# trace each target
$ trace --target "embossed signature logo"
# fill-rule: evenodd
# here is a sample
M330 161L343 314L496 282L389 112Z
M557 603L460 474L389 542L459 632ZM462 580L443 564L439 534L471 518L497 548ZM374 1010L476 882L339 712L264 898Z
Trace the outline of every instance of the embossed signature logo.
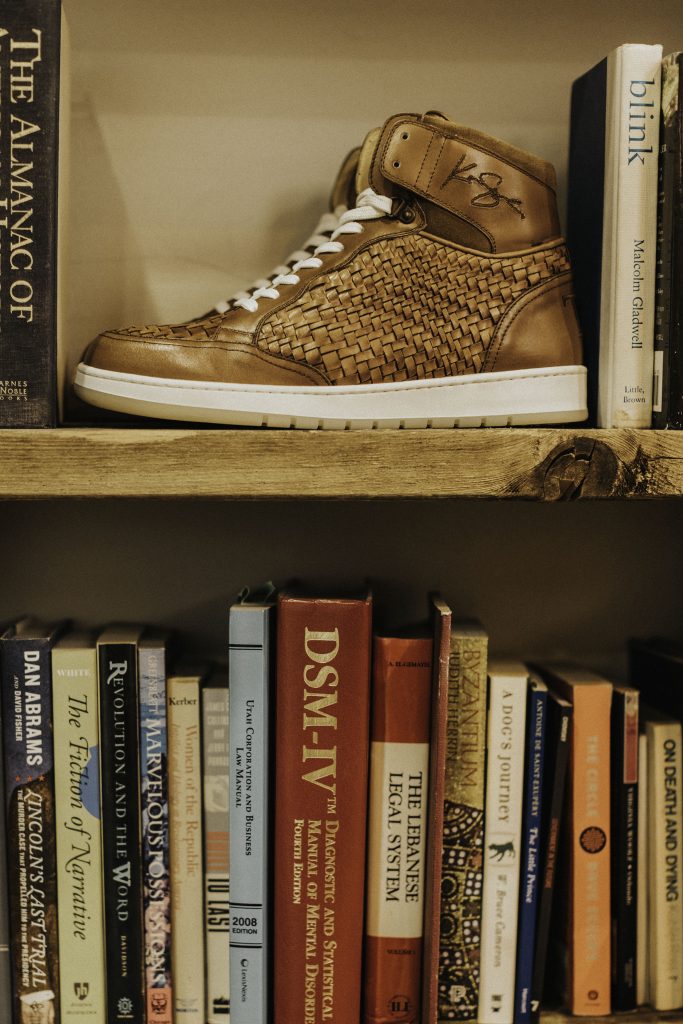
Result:
M500 187L503 182L502 176L496 172L488 171L483 171L478 174L467 173L478 169L475 162L465 165L466 156L463 152L459 158L457 163L443 183L441 189L445 188L450 182L455 180L484 189L471 200L471 205L480 208L491 209L496 208L504 201L521 219L525 219L525 214L521 211L522 200L506 196L500 192Z

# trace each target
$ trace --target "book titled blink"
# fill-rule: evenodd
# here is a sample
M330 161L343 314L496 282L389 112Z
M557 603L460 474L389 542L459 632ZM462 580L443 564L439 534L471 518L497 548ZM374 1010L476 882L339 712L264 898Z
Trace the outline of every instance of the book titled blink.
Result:
M27 618L9 630L2 638L2 690L7 814L9 897L13 975L14 1020L59 1021L59 957L58 942L53 741L52 724L51 649L61 631L61 625L47 625Z
M60 960L60 999L62 1024L74 1021L100 1023L105 1017L105 973L100 784L99 777L99 724L97 658L94 637L83 633L69 633L56 644L52 654L58 904Z

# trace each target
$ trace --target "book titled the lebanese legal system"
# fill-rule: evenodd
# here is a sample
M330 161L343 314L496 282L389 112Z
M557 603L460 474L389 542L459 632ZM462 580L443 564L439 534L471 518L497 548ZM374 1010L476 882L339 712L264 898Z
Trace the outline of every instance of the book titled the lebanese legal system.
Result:
M52 721L51 650L62 629L62 625L49 625L26 618L10 629L2 637L2 690L8 850L9 904L13 985L13 1020L59 1021L59 965L57 903L53 740Z
M285 592L278 599L278 651L276 699L274 881L274 1024L299 1024L303 1021L327 1020L332 1024L358 1024L361 1012L361 975L365 884L365 854L368 769L371 635L371 596L323 598Z
M100 749L105 935L107 1024L130 1024L144 1019L144 983L142 893L142 862L140 812L138 666L138 644L142 630L138 625L110 625L97 639L100 719Z
M166 633L151 631L144 632L138 647L142 842L145 997L147 1024L173 1024L172 1011L170 867L169 862L168 756L166 673L166 650L168 638Z
M440 951L438 981L438 1020L476 1021L479 991L480 934L483 872L483 856L488 636L479 623L454 620L451 627L448 678L448 704L444 801Z
M589 404L601 427L650 427L652 414L658 156L662 49L660 45L625 44L612 51L607 58L574 82L572 87L567 240L572 257L577 309L584 339L585 355L589 369Z
M479 1024L513 1024L519 895L524 766L524 748L527 706L528 670L521 663L496 661L489 666L489 702L487 736L487 783L485 813L483 899L482 914L480 993L478 1015Z
M275 609L270 593L261 600L244 598L231 606L229 616L229 725L230 747L229 781L230 799L229 815L230 821L229 857L230 869L230 1015L232 1024L270 1024L272 1003L272 922L269 909L272 904L272 812L271 701L275 663Z
M58 355L58 339L63 312L63 284L59 281L64 265L61 233L65 211L68 98L68 47L66 26L58 0L7 0L0 6L0 166L4 169L0 182L0 250L7 254L0 266L0 426L31 427L56 425L58 380L63 376Z
M99 765L99 725L97 656L94 634L69 633L53 647L52 664L57 861L58 921L60 960L60 1000L62 1024L74 1021L100 1024L105 1018L104 900L101 861L102 849Z
M431 635L375 636L373 644L373 691L370 756L370 793L368 823L366 930L364 956L364 1021L368 1024L411 1024L419 1019L420 1010L428 784L433 642Z
M638 770L639 692L631 687L614 686L612 712L612 854L611 875L612 897L612 1003L614 1012L634 1010L636 1006L637 894Z
M598 675L570 665L552 665L544 669L544 678L574 707L569 769L570 815L568 833L571 852L568 883L569 902L567 948L569 971L567 999L571 1012L580 1016L594 1016L611 1013L611 916L610 893L611 822L610 789L610 748L612 684Z
M169 773L169 801L172 944L174 1021L183 1021L189 1024L205 1024L205 974L203 848L201 805L202 784L201 767L201 674L170 676L167 681L167 706Z
M653 424L657 429L683 429L683 55L682 51L665 56L662 63L662 94L660 132L659 186L657 232L656 316L655 329Z
M204 882L205 941L206 945L206 1024L220 1024L228 1019L230 1014L229 963L230 945L229 810L229 701L228 677L225 673L215 672L202 689L202 747L203 795Z

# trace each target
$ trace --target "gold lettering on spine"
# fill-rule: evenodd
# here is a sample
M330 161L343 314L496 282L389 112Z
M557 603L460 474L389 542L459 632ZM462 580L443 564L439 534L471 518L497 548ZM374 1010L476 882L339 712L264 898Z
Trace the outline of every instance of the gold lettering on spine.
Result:
M302 761L305 768L313 761L324 762L302 773L303 780L326 790L332 797L336 799L337 745L326 745L329 741L326 736L321 741L320 730L330 729L336 732L337 724L336 710L338 698L337 688L339 681L338 671L332 663L339 654L340 644L338 627L330 631L312 630L305 626L304 644L307 661L303 671L304 687L303 729L306 737L302 747Z

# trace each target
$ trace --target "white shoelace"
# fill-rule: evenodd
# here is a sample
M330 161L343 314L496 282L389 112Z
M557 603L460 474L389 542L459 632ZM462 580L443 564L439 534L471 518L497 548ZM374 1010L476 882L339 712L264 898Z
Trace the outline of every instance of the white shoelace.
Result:
M338 225L329 238L318 244L312 254L302 252L295 254L298 258L291 267L278 268L276 275L252 293L239 296L233 304L237 307L241 307L251 313L257 312L259 299L263 298L278 299L280 294L277 288L281 285L296 285L301 281L297 271L304 269L319 269L323 263L319 256L329 253L338 253L344 250L344 243L338 240L340 236L351 234L361 234L364 230L362 222L373 219L379 219L389 214L392 208L392 200L388 197L380 195L369 188L358 194L356 207L345 212L338 218Z
M289 274L293 265L309 257L311 248L317 248L329 241L330 237L339 226L340 218L346 211L346 206L338 206L334 212L326 212L321 218L310 238L306 240L301 249L294 252L286 259L285 263L276 267L268 277L255 281L249 289L237 292L230 299L216 303L214 308L217 313L225 313L232 307L248 299L258 290L270 288L274 278Z

